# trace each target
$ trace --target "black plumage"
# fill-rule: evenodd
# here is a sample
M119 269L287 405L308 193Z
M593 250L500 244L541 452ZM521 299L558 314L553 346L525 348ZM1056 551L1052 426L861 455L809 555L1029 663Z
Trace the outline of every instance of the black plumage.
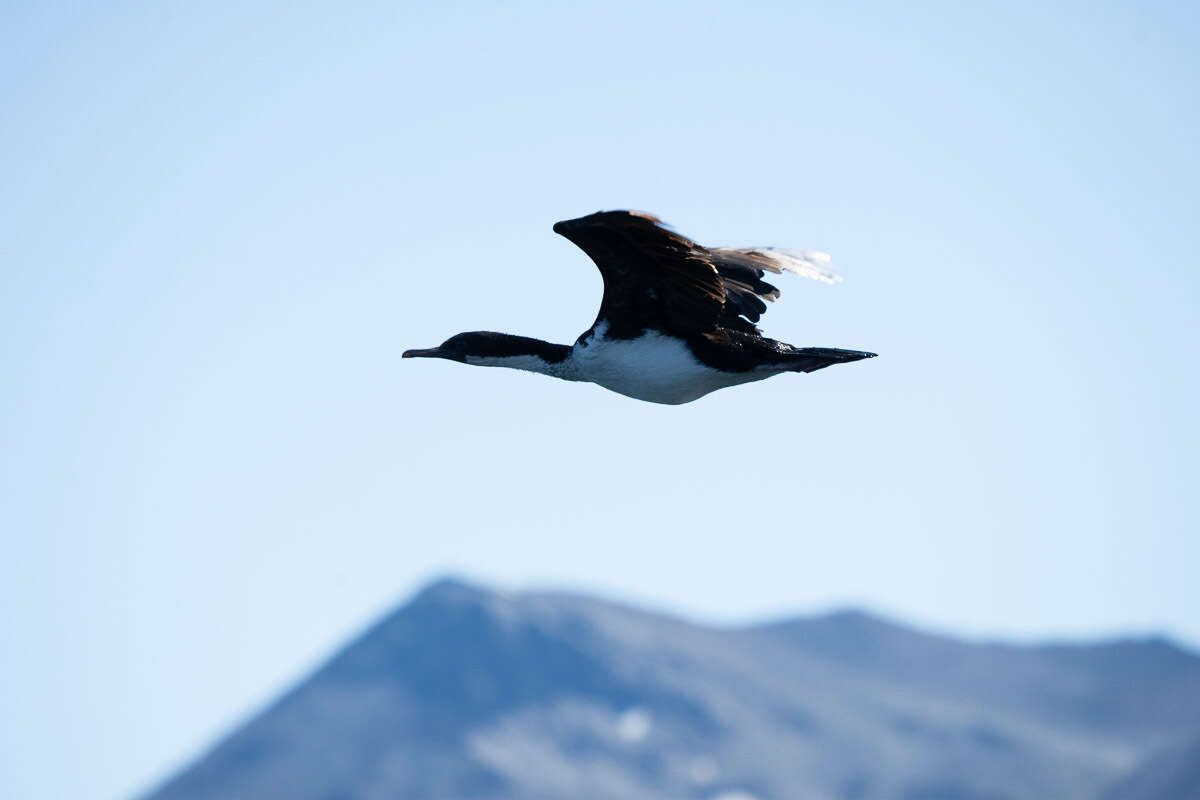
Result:
M817 253L792 253L766 248L707 248L666 227L658 218L638 211L607 211L557 223L553 229L580 247L596 264L604 282L603 294L595 322L570 346L496 332L459 333L436 348L405 351L404 357L443 358L470 364L521 369L569 380L591 382L631 397L664 404L684 404L715 390L788 372L811 372L832 365L873 357L873 353L832 348L800 348L764 337L756 324L780 291L764 279L766 273L792 272L831 282L836 278L823 266L828 257Z
M871 353L830 348L798 348L762 336L757 324L768 305L781 295L777 288L763 279L768 271L779 275L788 263L800 261L786 252L765 248L707 248L666 227L659 218L642 212L606 211L557 223L553 229L581 248L597 264L605 286L597 319L585 337L604 322L606 336L613 339L636 339L650 329L683 339L701 363L727 372L743 372L768 364L786 365L788 371L810 371L875 355ZM833 281L831 272L812 275Z

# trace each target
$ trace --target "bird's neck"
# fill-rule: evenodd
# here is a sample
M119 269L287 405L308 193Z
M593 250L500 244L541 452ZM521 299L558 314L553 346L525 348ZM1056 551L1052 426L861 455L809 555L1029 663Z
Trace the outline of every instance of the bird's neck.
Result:
M571 357L572 347L527 337L505 335L493 343L494 347L487 353L466 354L465 361L471 365L508 368L528 371L568 380L578 380Z

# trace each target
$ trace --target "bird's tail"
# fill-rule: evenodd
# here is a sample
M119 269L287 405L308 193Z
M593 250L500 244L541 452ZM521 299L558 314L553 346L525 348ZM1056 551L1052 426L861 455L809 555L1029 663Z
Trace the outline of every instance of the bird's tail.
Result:
M783 358L782 365L789 371L809 373L832 365L851 362L876 357L876 353L832 348L797 348Z

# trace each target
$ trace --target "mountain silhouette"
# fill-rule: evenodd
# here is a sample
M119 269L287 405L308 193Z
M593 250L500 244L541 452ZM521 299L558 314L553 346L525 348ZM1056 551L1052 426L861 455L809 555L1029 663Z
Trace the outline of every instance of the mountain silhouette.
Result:
M373 626L311 675L158 789L146 800L397 800L645 800L667 798L714 800L1180 800L1199 796L1200 658L1162 638L1029 646L965 641L924 633L855 610L734 629L707 627L578 595L496 592L455 580L442 580Z

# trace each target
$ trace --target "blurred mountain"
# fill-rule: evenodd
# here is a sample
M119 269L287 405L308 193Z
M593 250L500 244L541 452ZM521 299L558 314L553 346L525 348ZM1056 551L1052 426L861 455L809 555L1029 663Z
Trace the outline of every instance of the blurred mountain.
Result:
M440 581L377 624L311 676L148 797L152 800L397 800L645 800L676 797L710 800L1182 800L1200 795L1200 658L1162 639L1123 640L1089 645L1020 646L964 641L922 633L857 611L738 629L717 629L569 594L502 594L454 581Z
M1103 796L1102 800L1200 800L1200 735L1188 741L1169 747L1147 759L1135 770L1125 778L1115 783Z

